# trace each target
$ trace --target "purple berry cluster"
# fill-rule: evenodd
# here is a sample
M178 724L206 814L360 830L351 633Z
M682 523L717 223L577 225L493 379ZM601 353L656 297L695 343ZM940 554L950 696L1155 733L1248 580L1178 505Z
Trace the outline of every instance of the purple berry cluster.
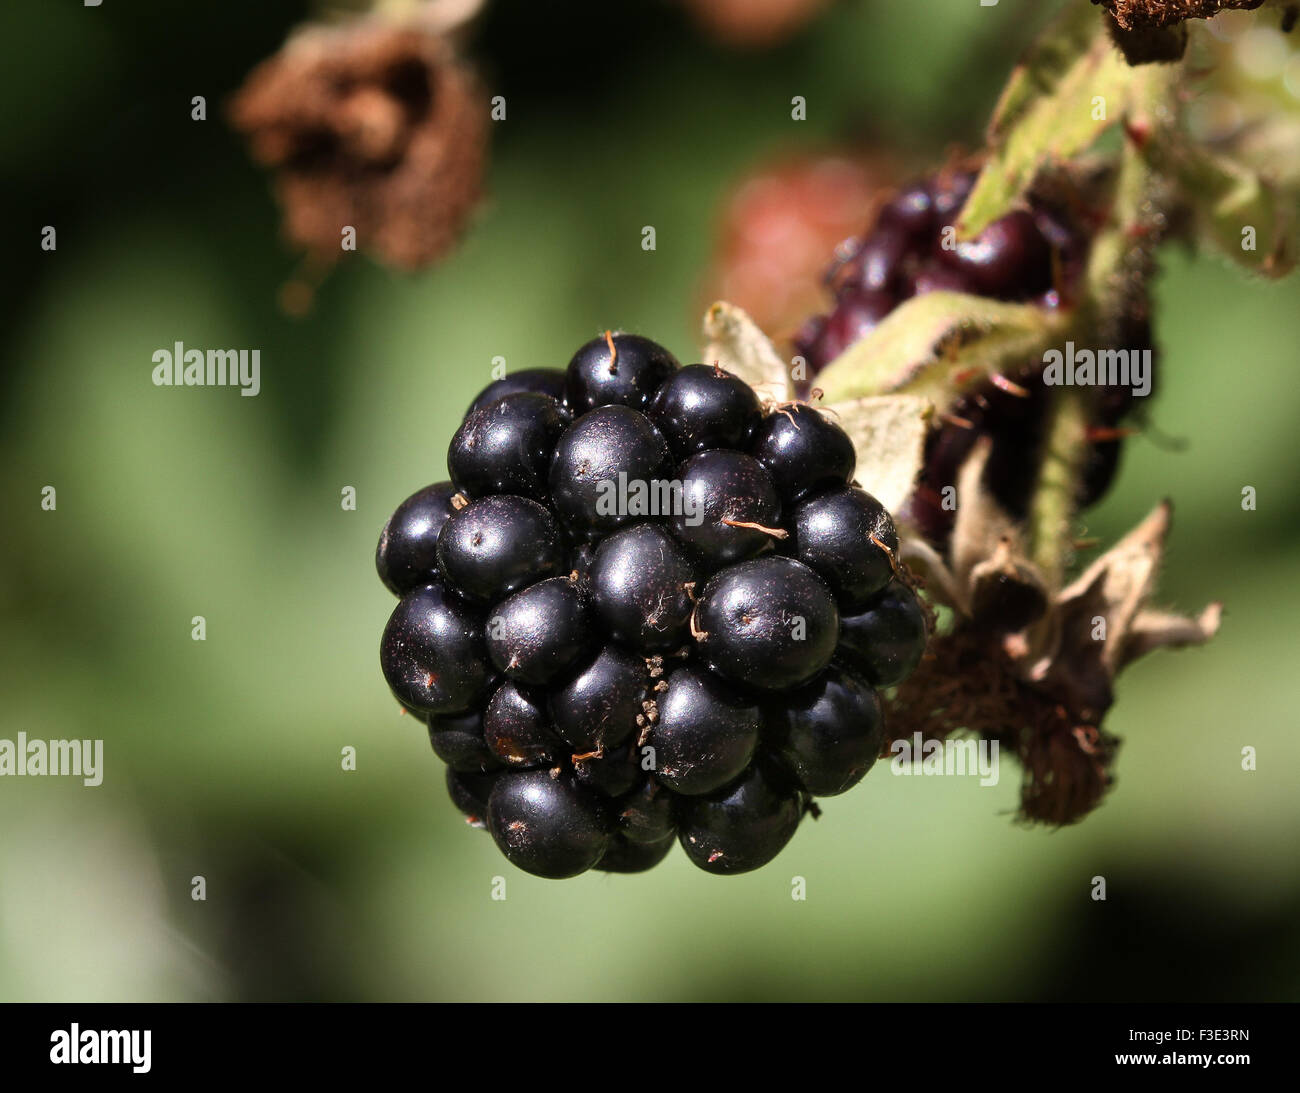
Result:
M890 514L853 480L857 458L849 436L824 414L801 403L765 407L746 382L714 365L681 366L661 345L632 334L608 334L581 347L566 370L519 371L493 383L475 399L448 449L449 481L429 486L402 502L381 533L375 564L386 586L400 598L383 634L380 664L401 706L427 723L432 750L445 762L452 801L520 868L543 877L569 877L590 869L633 873L653 867L679 842L692 862L713 874L741 873L769 862L789 841L815 797L843 793L863 778L880 753L884 727L876 689L898 684L925 650L926 626L921 604L893 570L898 538Z
M836 299L830 312L808 319L793 340L813 376L873 329L901 303L914 296L944 290L1049 308L1068 307L1089 250L1088 217L1040 198L989 225L976 239L958 243L952 229L973 187L977 173L956 168L943 170L908 186L882 207L870 231L845 246L826 276ZM1041 360L996 384L986 383L964 395L942 415L928 437L925 467L904 515L931 541L942 545L951 530L954 512L941 501L979 437L988 435L994 442L986 481L1004 507L1016 518L1024 517L1036 473L1049 393L1042 381ZM1123 431L1119 424L1132 408L1132 387L1101 388L1091 412L1091 445L1079 505L1086 507L1102 497L1117 472ZM1151 350L1151 329L1145 315L1126 319L1107 335L1114 346L1136 351Z

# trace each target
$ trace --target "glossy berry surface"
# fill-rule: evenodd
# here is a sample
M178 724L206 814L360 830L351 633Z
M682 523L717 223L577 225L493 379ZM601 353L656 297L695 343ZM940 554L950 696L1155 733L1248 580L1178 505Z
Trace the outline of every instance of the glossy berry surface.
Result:
M888 511L871 495L858 488L842 487L828 490L808 498L796 505L791 515L790 553L818 574L832 590L843 608L852 609L863 605L890 580L893 574L891 554L900 547L897 532Z
M549 703L550 714L556 733L576 751L583 752L620 744L637 730L637 717L642 716L649 683L648 670L644 659L613 644L607 644L567 682L551 691Z
M507 679L497 687L488 702L483 719L483 733L486 747L503 765L515 768L549 767L559 761L569 749L552 730L544 694Z
M431 584L407 594L396 606L383 633L381 644L381 666L392 693L403 705L421 712L437 714L460 713L472 708L484 694L490 675L480 620L440 584Z
M740 685L765 690L783 690L806 682L829 664L839 638L839 616L833 597L822 579L804 564L789 558L773 556L747 561L720 571L705 587L696 612L697 627L704 635L698 638L706 662L723 677Z
M546 684L577 664L595 641L589 626L586 596L581 585L565 576L538 582L502 601L487 619L487 649L494 666L512 679L528 684Z
M726 875L746 872L760 867L773 859L793 837L802 816L805 803L800 791L782 782L773 771L761 764L753 764L742 778L709 796L682 799L678 814L678 836L680 844L691 862L708 872Z
M790 504L818 489L848 483L854 474L856 457L852 442L844 430L812 407L799 404L768 415L756 432L751 454L769 474L783 503Z
M817 373L857 346L908 299L938 291L1028 304L1049 311L1075 304L1083 282L1091 241L1103 219L1101 211L1049 184L1029 190L1023 206L994 221L973 239L958 239L955 228L978 177L974 170L950 166L909 184L882 206L872 225L854 242L838 249L825 277L834 299L828 311L807 318L793 339L793 348L806 362L811 374L799 384L805 394L817 384ZM1034 387L1043 370L1042 359L1030 359L1004 377L1030 392L1025 407L1009 406L1006 391L991 380L973 386L930 423L924 468L902 514L935 548L946 549L953 530L955 507L950 500L960 469L980 438L991 438L992 450L984 479L1000 504L1014 519L1023 519L1043 454L1043 423L1051 400ZM1090 444L1077 503L1084 509L1095 503L1112 487L1123 442L1113 429L1135 407L1131 385L1100 389L1087 423L1098 435ZM1146 300L1137 298L1123 316L1108 318L1098 347L1137 352L1153 349Z
M708 568L717 568L772 550L777 537L781 505L772 479L758 462L744 453L726 450L711 450L692 457L679 467L678 477L682 485L682 512L670 518L671 533Z
M902 682L919 663L926 647L927 631L925 616L916 594L895 580L887 586L859 613L841 616L841 642L837 656L876 687L890 687Z
M486 386L470 405L467 415L492 403L507 395L523 393L545 394L561 402L565 396L566 373L563 369L534 368L512 372Z
M658 701L658 719L649 740L655 751L658 782L681 795L706 794L731 781L745 770L758 745L761 717L758 705L735 692L704 668L679 667L668 678L668 687Z
M647 413L669 444L675 457L680 460L709 449L746 449L753 430L762 419L761 405L753 389L731 373L711 365L696 364L687 366L672 374L659 389Z
M514 494L539 499L545 497L547 475L552 452L565 423L558 403L548 395L532 393L506 395L469 414L452 439L447 459L452 481L469 499L491 494Z
M676 830L676 796L664 787L656 777L643 775L637 784L617 802L616 831L631 842L654 843L673 837Z
M677 359L663 347L647 338L632 334L617 333L608 338L601 336L585 344L572 358L567 373L566 402L578 416L597 407L619 405L639 410L646 409L660 387L678 367Z
M598 799L565 776L553 777L549 770L502 774L494 784L488 801L487 824L495 843L513 864L538 876L557 879L575 876L597 864L610 843L609 820Z
M666 479L671 460L667 442L645 415L621 405L601 407L578 418L559 438L549 470L552 503L564 524L578 536L601 536L643 515L650 515L654 496L648 484Z
M439 567L450 583L467 595L483 601L495 601L545 577L559 575L566 561L558 526L548 510L533 500L512 495L496 495L471 502L457 512L445 523L438 545Z
M375 559L376 569L384 585L396 595L401 596L436 579L438 570L437 547L442 527L455 512L451 499L457 491L451 482L440 482L421 489L401 503L383 527L377 547Z
M852 441L832 417L804 403L766 404L740 377L712 364L679 367L669 353L646 339L616 334L613 361L605 338L583 346L565 373L530 369L491 383L477 397L448 448L450 479L412 495L388 521L375 558L380 578L401 596L381 640L381 664L391 692L447 767L446 793L472 826L486 826L497 848L517 867L543 877L646 872L680 846L693 864L719 875L759 868L786 845L815 796L840 794L867 773L883 732L875 687L896 683L921 655L926 634L922 606L889 565L898 541L890 515L870 496L871 467L859 466ZM913 272L906 256L940 213L929 191L924 202L896 210L896 237L856 256L860 297L903 292ZM1012 415L1023 407L991 402L980 412Z
M681 545L662 527L646 523L622 529L605 538L595 552L588 574L596 613L613 638L639 652L652 655L678 649L690 640L689 623L693 605L690 593L697 581L697 570Z
M882 744L883 720L878 698L869 684L845 671L833 667L793 693L780 711L776 734L781 760L803 789L814 796L839 795L856 785L874 764Z

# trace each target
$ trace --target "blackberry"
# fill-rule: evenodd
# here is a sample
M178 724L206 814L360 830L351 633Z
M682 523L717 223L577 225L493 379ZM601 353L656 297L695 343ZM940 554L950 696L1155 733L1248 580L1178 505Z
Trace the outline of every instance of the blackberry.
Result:
M956 292L1054 309L1070 305L1087 256L1090 235L1098 220L1079 198L1032 193L1027 204L988 225L977 238L958 242L950 231L974 185L975 171L951 167L909 184L881 208L870 230L844 247L825 277L835 296L831 311L809 318L794 337L794 348L806 360L810 374L801 384L805 394L815 381L815 374L868 334L906 299L936 291ZM1032 390L1043 364L1031 361L1015 383L1031 390L1029 399L1016 408L1016 398L989 382L969 392L935 420L927 444L925 465L905 511L906 519L936 546L944 547L953 526L954 508L944 503L964 461L982 435L994 441L985 478L1001 505L1017 520L1024 517L1039 461L1047 396L1041 385ZM1082 508L1094 503L1108 490L1118 466L1121 442L1113 428L1131 407L1131 387L1100 390L1091 422L1099 432L1091 446L1079 500ZM1137 351L1150 348L1150 330L1144 314L1127 317L1106 341L1113 347ZM767 428L778 428L770 417Z
M582 347L562 379L543 369L498 379L476 398L448 449L450 480L412 495L389 520L375 560L383 583L401 596L381 640L381 667L397 700L425 724L433 750L448 766L447 793L471 824L484 825L510 862L541 877L568 877L593 868L616 874L650 870L680 841L688 859L711 873L738 873L767 863L790 839L815 796L842 793L867 773L884 732L875 687L895 685L918 659L926 636L920 605L891 569L897 538L889 515L853 478L868 478L845 431L807 404L764 406L747 384L714 364L679 367L669 353L641 337L613 335Z
M761 405L754 391L741 380L715 366L690 365L670 375L657 392L647 413L668 442L675 456L681 460L708 449L746 449L753 430L762 419Z
M434 583L412 591L400 601L390 617L381 642L381 662L387 682L399 702L416 711L435 714L460 713L474 707L485 691L491 674L486 658L481 621L440 584Z
M603 646L592 661L569 680L551 690L549 712L556 732L575 750L583 752L621 743L637 729L637 718L642 716L649 685L649 673L644 659L612 643Z
M458 772L448 767L446 773L446 786L448 794L456 808L463 814L470 825L480 829L486 829L487 801L496 778L496 773L478 774L467 774Z
M813 408L804 404L796 404L767 416L756 431L751 454L769 473L783 503L790 504L821 488L847 484L854 474L856 459L853 443L843 429Z
M645 871L660 863L670 852L675 842L672 834L654 843L635 842L616 834L607 850L595 867L599 871L619 873L633 873Z
M597 614L612 638L638 651L650 655L672 651L690 640L689 621L694 606L689 593L696 583L697 570L682 548L665 529L648 522L614 532L599 544L588 572Z
M429 740L434 753L456 773L485 773L499 769L501 764L488 747L484 734L484 714L480 709L456 715L429 715L427 722Z
M836 657L877 687L895 686L912 673L923 655L927 639L927 626L924 613L916 594L906 586L895 580L884 589L858 614L841 616L840 642Z
M806 806L804 794L783 779L772 769L756 762L740 779L711 795L695 798L682 798L678 815L678 839L689 859L700 868L718 874L730 874L750 871L767 863L781 851L794 835Z
M512 595L497 606L487 622L487 648L493 664L511 679L530 684L548 684L575 665L592 644L584 585L579 581L564 576L540 581Z
M597 538L647 513L651 497L645 497L646 513L639 512L631 503L627 488L668 478L669 450L664 438L645 415L621 405L605 405L580 416L562 435L555 449L549 472L552 503L566 527L578 537Z

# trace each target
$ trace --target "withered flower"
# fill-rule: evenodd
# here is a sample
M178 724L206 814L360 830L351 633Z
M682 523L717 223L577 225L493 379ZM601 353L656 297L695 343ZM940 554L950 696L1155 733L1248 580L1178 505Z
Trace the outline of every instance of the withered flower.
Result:
M1171 519L1172 505L1163 501L1136 527L1065 586L1028 556L1022 531L1002 512L982 481L991 443L985 437L963 467L958 489L958 515L949 552L951 566L920 538L904 543L903 558L922 572L930 598L952 609L951 624L933 637L925 660L889 701L896 714L889 722L940 740L957 731L976 733L1019 756L1024 772L1021 795L1021 818L1057 825L1073 823L1095 808L1113 782L1111 767L1120 742L1101 726L1113 700L1113 680L1133 661L1157 648L1193 645L1208 641L1218 629L1222 605L1212 603L1194 619L1161 610L1151 605Z
M480 196L486 154L488 114L485 98L470 68L456 56L449 39L417 22L397 23L373 17L333 26L310 26L292 36L278 53L254 69L230 104L231 123L248 137L254 158L274 170L286 237L326 266L342 255L345 228L355 228L356 247L399 269L415 270L443 256L456 242Z

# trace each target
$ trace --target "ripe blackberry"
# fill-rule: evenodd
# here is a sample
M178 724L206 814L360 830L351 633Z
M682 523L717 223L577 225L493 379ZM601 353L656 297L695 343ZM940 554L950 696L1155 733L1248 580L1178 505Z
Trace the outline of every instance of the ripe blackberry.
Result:
M664 528L647 523L616 531L600 543L588 571L597 614L612 638L641 653L653 655L678 649L690 639L689 624L693 603L689 594L697 580L697 570L683 549Z
M765 864L790 840L814 795L842 792L866 774L883 731L874 687L895 684L919 656L925 628L915 596L893 576L894 527L888 513L852 479L867 476L843 430L807 404L765 408L747 384L713 364L678 369L670 354L644 339L616 334L582 348L560 384L551 372L519 373L490 385L474 402L447 453L452 480L413 495L389 521L376 558L381 579L402 596L380 643L382 668L396 698L426 724L433 751L448 764L447 793L472 823L485 824L507 859L540 877L569 877L590 868L629 874L652 868L680 841L689 860L712 873L736 873Z
M493 664L511 679L530 684L546 685L576 665L592 644L584 585L570 577L556 577L536 583L512 595L497 606L487 621L487 648Z
M507 679L497 687L488 702L483 720L483 733L486 746L495 757L507 766L517 768L549 767L559 761L568 749L552 729L544 695Z
M885 588L858 614L841 616L840 643L836 657L876 687L894 687L912 673L923 655L928 634L925 616L916 594L895 579Z
M549 478L552 503L565 526L577 537L598 538L642 515L648 515L652 496L645 496L643 506L634 506L627 487L666 479L670 453L666 441L645 415L621 405L602 405L579 417L560 437L550 464Z
M879 701L869 683L833 666L812 682L792 693L779 711L774 736L780 757L808 792L822 797L844 793L863 778L875 761L882 743L883 720Z
M387 681L396 698L407 707L424 713L441 714L460 713L473 708L485 692L490 676L480 619L441 584L433 583L408 593L393 610L381 641L381 664Z

